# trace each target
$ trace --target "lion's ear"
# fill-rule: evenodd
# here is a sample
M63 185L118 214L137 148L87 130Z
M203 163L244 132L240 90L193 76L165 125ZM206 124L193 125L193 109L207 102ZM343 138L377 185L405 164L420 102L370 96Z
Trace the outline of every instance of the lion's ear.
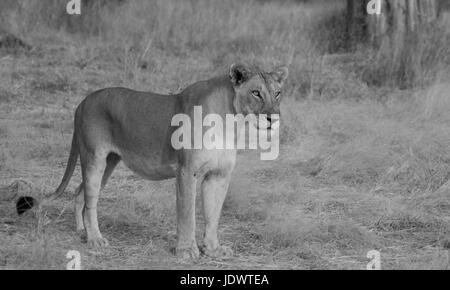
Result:
M275 80L276 81L282 86L288 77L289 71L287 66L281 66L277 68L274 71L270 73Z
M244 64L240 63L235 64L231 65L230 70L230 77L231 81L234 86L238 86L242 84L247 81L250 77L251 73L250 69Z

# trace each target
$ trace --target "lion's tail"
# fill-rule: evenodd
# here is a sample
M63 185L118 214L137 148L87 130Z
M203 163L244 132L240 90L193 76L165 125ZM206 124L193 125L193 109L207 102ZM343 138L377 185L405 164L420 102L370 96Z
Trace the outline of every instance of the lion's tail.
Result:
M55 192L45 197L46 200L52 200L62 195L67 187L76 167L77 162L79 155L79 150L77 144L76 136L75 132L74 132L72 140L71 148L66 169L61 182Z

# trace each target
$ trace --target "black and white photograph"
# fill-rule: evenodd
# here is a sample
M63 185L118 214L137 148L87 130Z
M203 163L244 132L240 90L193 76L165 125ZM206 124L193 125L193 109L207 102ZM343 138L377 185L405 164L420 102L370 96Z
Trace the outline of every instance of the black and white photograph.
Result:
M172 285L188 287L265 287L277 284L275 270L450 270L450 0L0 0L0 270L159 270L178 274L167 279Z

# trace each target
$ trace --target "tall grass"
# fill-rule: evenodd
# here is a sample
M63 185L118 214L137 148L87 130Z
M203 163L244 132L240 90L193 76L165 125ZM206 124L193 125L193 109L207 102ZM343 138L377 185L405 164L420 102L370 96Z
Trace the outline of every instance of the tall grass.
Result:
M83 5L82 16L68 16L65 11L66 0L51 0L45 1L27 0L20 2L20 8L9 11L5 21L14 32L28 38L41 34L52 34L49 29L73 33L72 36L84 41L92 37L119 49L113 53L128 53L130 72L137 71L140 65L151 66L155 57L165 56L174 59L196 59L201 67L203 62L208 66L222 70L231 63L240 60L259 63L267 67L282 63L292 64L291 71L295 79L294 90L306 94L309 90L317 62L318 55L327 51L338 51L342 45L344 28L342 14L344 1L317 1L301 4L297 1L251 1L214 0L184 1L177 0L92 1L98 5Z
M168 0L104 1L83 1L82 16L69 16L65 10L67 0L22 0L16 3L9 1L2 3L1 23L20 35L36 34L46 31L43 27L70 32L83 37L95 37L126 50L134 50L134 59L130 60L132 73L139 65L151 63L151 53L156 50L170 57L177 57L200 55L207 57L214 67L222 67L240 58L269 65L279 62L294 64L292 68L297 84L295 92L305 95L311 94L314 84L314 74L322 74L320 56L326 53L344 53L346 48L346 28L345 1L258 1L254 0L236 1L203 0L193 1ZM447 77L450 64L450 31L444 20L423 27L408 35L402 53L396 53L396 45L388 36L377 50L363 44L358 52L362 57L353 64L346 73L353 75L368 86L386 86L406 88L427 86L439 75Z

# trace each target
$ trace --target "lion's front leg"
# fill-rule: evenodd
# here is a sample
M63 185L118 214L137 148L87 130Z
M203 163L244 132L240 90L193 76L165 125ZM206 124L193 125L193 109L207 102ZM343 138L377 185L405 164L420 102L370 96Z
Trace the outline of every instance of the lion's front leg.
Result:
M231 248L219 244L217 232L218 225L223 203L227 193L231 176L231 171L229 172L223 172L216 174L208 174L203 181L202 186L202 192L204 212L205 221L204 244L202 247L202 251L205 255L217 258L224 258L231 256L232 252Z
M195 259L199 257L199 251L195 237L195 210L196 188L196 180L193 173L191 174L188 169L181 168L177 175L177 219L177 238L178 240L176 250L177 256L184 259Z

